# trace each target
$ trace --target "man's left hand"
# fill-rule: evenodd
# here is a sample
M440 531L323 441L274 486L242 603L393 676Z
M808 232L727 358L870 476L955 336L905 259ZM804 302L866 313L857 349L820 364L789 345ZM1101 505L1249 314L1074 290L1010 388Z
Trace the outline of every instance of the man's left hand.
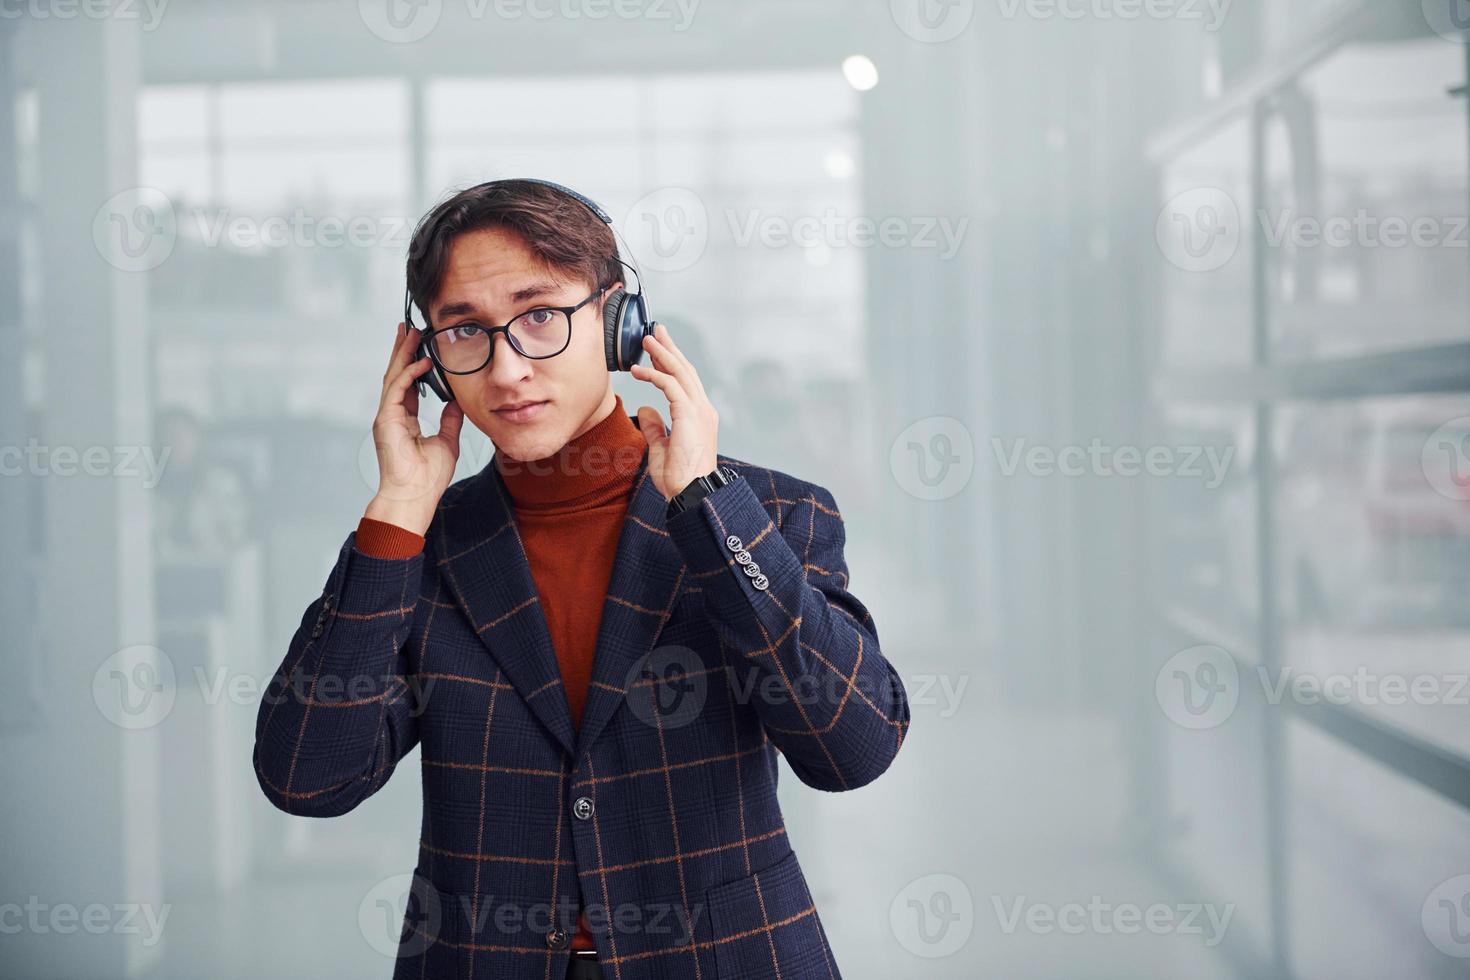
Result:
M658 490L669 501L698 477L711 473L717 466L717 440L718 414L708 397L693 365L673 342L668 330L662 323L656 323L654 333L644 338L643 346L650 356L653 365L635 364L631 371L634 377L654 385L668 398L671 421L667 434L659 411L651 406L639 407L637 414L642 432L649 446L648 471Z

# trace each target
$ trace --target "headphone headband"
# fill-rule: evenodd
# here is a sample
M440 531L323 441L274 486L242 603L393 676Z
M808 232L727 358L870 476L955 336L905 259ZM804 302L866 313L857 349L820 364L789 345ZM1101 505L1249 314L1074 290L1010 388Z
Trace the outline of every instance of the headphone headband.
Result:
M586 196L567 186L545 179L533 177L521 177L519 178L505 178L484 182L469 189L483 188L511 181L534 183L554 189L572 198L582 204L613 231L616 240L617 234L610 215L598 204ZM412 297L407 283L405 281L404 322L409 324L411 311ZM616 261L633 271L638 283L639 290L641 294L641 278L636 268L615 254ZM615 251L618 246L615 239Z
M506 180L516 180L543 185L559 191L573 198L585 206L605 224L612 226L613 222L609 214L591 199L568 187L545 179L529 177L510 178ZM500 183L505 181L490 181L485 185Z

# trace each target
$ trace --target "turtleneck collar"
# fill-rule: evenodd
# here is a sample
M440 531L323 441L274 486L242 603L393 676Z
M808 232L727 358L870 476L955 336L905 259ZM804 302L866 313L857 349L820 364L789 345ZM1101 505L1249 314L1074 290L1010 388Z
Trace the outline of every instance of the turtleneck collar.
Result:
M533 461L508 460L497 452L493 459L517 510L569 511L598 505L627 494L647 452L647 443L634 421L625 411L621 396L615 393L615 405L609 415L547 458Z

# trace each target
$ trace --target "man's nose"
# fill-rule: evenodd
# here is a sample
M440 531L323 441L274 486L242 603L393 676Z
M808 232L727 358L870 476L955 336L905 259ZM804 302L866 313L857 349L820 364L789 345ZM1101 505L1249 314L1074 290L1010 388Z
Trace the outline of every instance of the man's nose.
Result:
M492 381L498 384L506 384L524 378L529 371L531 359L523 357L511 344L508 335L503 332L497 332L492 338L492 355L487 370Z

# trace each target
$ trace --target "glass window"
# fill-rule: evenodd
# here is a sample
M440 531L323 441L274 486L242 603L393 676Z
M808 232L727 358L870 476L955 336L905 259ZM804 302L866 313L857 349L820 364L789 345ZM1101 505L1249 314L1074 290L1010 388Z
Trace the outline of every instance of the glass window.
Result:
M1225 723L1212 729L1190 730L1169 726L1166 747L1170 832L1160 844L1167 863L1185 869L1189 882L1197 882L1201 890L1199 900L1219 905L1235 905L1224 943L1250 952L1270 948L1273 925L1271 921L1267 832L1268 802L1265 774L1264 714L1261 699L1249 696L1251 687L1243 686L1241 698ZM1229 650L1244 673L1246 662Z
M1252 247L1247 220L1250 206L1250 133L1247 119L1233 121L1169 162L1163 171L1161 209L1155 225L1162 293L1162 358L1166 367L1212 367L1248 364L1252 356Z
M488 142L512 147L526 137L544 141L549 135L573 145L583 144L585 136L600 140L631 132L628 113L639 90L639 82L631 77L587 75L568 77L439 78L426 85L425 120L431 139L440 144L483 145ZM515 176L510 173L494 173L480 179Z
M1280 93L1267 135L1267 196L1258 220L1266 251L1273 351L1283 359L1346 355L1470 339L1470 277L1467 273L1467 123L1465 98L1449 93L1465 81L1464 48L1436 38L1344 48Z
M1470 755L1470 686L1470 606L1464 585L1470 578L1470 397L1376 399L1359 402L1284 405L1279 412L1274 436L1280 479L1277 495L1277 582L1286 662L1307 697L1343 704Z
M1300 0L1265 0L1259 4L1261 37L1266 55L1286 52L1308 41L1322 31L1335 17L1351 12L1354 0L1313 0L1307 3Z
M346 140L362 146L403 136L406 128L407 91L403 81L395 79L348 79L293 82L235 83L219 86L221 137L228 142L256 144L304 141L319 145L337 145Z
M1465 913L1467 882L1453 880L1470 872L1470 814L1298 720L1286 727L1290 796L1287 837L1291 975L1301 977L1464 977L1464 958L1454 958L1436 946L1436 940L1454 950L1455 936L1463 944L1470 919Z
M379 374L401 306L402 268L412 217L408 213L407 85L397 78L148 86L139 95L140 182L165 192L176 216L176 236L166 260L146 274L152 328L159 339L158 382L170 392L200 392L195 401L228 412L302 411L351 420L373 412L368 390L342 380ZM293 355L284 366L278 354L283 337L290 335Z
M210 185L215 176L210 160L209 145L211 106L208 89L203 85L149 86L138 95L138 131L141 184L160 190L174 202L206 202L215 199L217 189Z
M138 136L140 142L156 150L165 149L170 142L193 149L201 147L207 138L210 127L209 89L202 85L176 85L172 86L149 86L139 95L137 114Z
M309 210L335 206L340 202L401 200L406 183L406 86L395 80L355 80L348 82L326 81L150 86L140 94L138 114L142 181L167 193L177 209L228 202L233 214L255 208L257 218L287 213L296 204ZM185 221L181 234L199 222Z
M1255 641L1258 600L1253 422L1248 408L1172 405L1163 410L1163 443L1175 448L1181 471L1187 466L1198 475L1176 475L1157 482L1164 541L1158 577L1164 600L1175 621L1208 640L1235 649Z
M148 281L153 308L166 314L160 325L186 335L220 322L220 312L264 308L287 309L312 318L350 317L392 308L395 270L399 281L411 220L404 207L408 189L406 87L396 79L148 87L139 97L141 181L166 193L176 216L177 237L167 261L150 272ZM248 332L236 333L231 343L249 345ZM275 316L270 325L287 323Z

